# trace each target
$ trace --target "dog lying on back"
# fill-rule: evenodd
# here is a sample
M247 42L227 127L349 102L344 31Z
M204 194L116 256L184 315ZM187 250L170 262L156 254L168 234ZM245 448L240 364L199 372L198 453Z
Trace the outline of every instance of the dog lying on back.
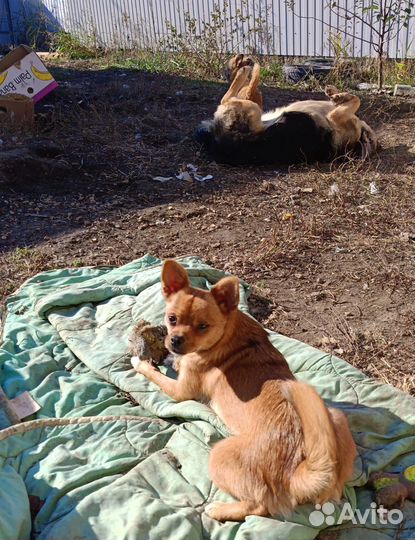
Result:
M162 288L166 301L165 321L168 331L165 344L170 351L180 355L180 367L177 381L166 376L150 363L143 361L134 365L137 371L159 386L161 390L176 401L196 399L207 401L233 434L214 446L209 457L209 474L214 484L238 500L233 503L212 503L205 508L208 516L221 521L240 521L250 514L262 516L290 513L297 505L308 502L321 504L331 499L340 500L345 482L351 477L356 448L345 416L339 409L328 409L313 388L307 384L296 381L284 357L271 343L265 330L252 318L238 310L239 294L239 280L235 277L224 277L208 292L191 286L186 270L174 260L166 260L162 272Z
M377 138L372 129L355 115L360 106L360 100L357 96L347 93L339 93L335 87L330 86L325 89L330 101L309 100L296 102L263 114L260 106L252 100L241 98L241 89L258 87L259 81L259 70L249 64L239 68L211 121L203 121L196 134L196 138L201 142L217 161L233 163L263 163L284 162L288 163L322 161L328 161L337 156L360 149L364 158L376 150Z

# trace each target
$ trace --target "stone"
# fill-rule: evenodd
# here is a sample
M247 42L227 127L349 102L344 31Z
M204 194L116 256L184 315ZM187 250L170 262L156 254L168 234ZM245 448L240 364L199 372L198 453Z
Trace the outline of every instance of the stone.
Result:
M361 82L363 83L358 83L356 87L358 90L367 91L377 89L377 84L371 83Z
M415 96L415 87L408 85L396 84L394 88L393 96Z

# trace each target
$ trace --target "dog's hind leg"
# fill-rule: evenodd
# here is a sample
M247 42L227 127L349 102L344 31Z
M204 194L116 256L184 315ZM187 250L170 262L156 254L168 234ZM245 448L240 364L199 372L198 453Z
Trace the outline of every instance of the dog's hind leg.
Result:
M336 106L334 110L329 113L328 118L334 121L340 121L344 118L349 118L357 112L360 107L360 99L358 96L344 92L330 95L330 98Z
M239 69L228 90L223 97L221 101L221 105L227 103L231 98L236 97L241 89L245 84L250 72L252 68L248 66L245 66Z
M239 500L238 502L230 503L215 502L208 505L205 510L209 516L219 521L243 521L247 515L254 515L265 516L269 515L268 510L255 492L259 491L263 494L265 486L260 486L250 471L244 456L249 446L249 440L242 436L232 436L215 445L209 456L209 470L210 478L217 487Z
M246 99L253 101L257 101L259 96L258 97L257 90L259 85L260 79L260 66L257 62L252 69L251 79L247 87L246 92ZM262 108L262 97L260 103L256 103Z
M324 91L325 94L330 98L334 95L340 93L338 89L333 85L326 85Z
M357 449L350 430L347 419L344 413L340 409L328 408L336 435L338 456L337 463L338 473L337 488L338 492L337 494L340 499L341 498L344 485L346 481L352 478L354 460L357 454Z
M355 114L360 106L360 100L358 96L347 93L338 93L330 96L332 101L336 106L327 116L327 120L331 123L334 130L337 149L343 151L348 147L352 150L359 141L361 137L361 122Z

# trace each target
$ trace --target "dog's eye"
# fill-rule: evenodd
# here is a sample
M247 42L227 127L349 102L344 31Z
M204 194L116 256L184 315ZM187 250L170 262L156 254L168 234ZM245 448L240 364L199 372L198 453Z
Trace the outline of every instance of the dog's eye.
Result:
M198 329L199 331L203 331L207 329L208 328L208 324L204 323L202 323L198 325Z
M171 325L174 326L176 324L177 320L176 316L174 315L170 315L168 318Z

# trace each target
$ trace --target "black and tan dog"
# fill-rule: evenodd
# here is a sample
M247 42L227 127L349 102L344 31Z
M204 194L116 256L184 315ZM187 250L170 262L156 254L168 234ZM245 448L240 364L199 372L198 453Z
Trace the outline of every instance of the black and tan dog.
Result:
M355 115L360 106L360 100L357 96L347 93L339 93L335 87L326 87L326 93L331 101L308 100L296 102L263 114L260 106L250 99L242 97L241 90L250 88L252 93L259 83L259 66L245 65L239 68L214 115L213 120L203 122L198 129L196 136L217 161L232 163L267 163L282 162L289 163L323 161L328 161L339 155L359 150L364 157L373 153L377 146L376 136L372 129Z

